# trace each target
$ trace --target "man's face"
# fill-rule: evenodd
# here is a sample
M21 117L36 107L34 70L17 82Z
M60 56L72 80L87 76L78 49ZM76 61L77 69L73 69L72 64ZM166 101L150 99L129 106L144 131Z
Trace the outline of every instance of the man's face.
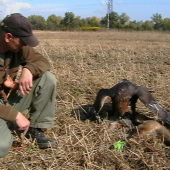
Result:
M21 49L24 45L25 46L24 42L19 38L14 37L12 34L8 33L7 32L6 37L5 39L8 47L8 50L14 52L18 52L20 48Z

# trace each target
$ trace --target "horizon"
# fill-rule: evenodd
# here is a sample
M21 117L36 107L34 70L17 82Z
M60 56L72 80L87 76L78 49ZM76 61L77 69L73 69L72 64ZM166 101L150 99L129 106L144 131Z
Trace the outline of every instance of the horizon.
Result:
M68 12L72 12L76 15L74 16L79 16L82 18L92 17L95 16L99 18L105 17L107 13L107 0L93 0L92 2L89 0L83 1L79 1L75 0L70 2L67 0L61 2L58 0L48 0L48 4L45 0L35 0L37 1L29 0L2 0L4 1L0 1L0 13L1 15L0 20L2 20L5 16L9 14L18 12L23 14L23 15L27 17L33 15L39 15L47 19L50 15L54 14L58 16L64 17L65 13ZM170 14L169 9L170 2L167 0L144 0L140 0L137 2L134 0L129 0L127 3L127 0L123 0L121 1L113 1L113 11L119 14L120 16L123 12L124 13L130 17L130 21L143 21L150 20L153 15L157 13L162 15L163 18L170 18Z

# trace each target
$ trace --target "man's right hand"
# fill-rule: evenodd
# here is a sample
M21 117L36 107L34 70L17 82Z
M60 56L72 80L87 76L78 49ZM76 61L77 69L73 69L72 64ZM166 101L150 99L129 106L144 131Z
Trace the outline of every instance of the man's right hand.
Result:
M18 125L19 129L19 130L23 130L24 131L23 134L25 135L26 134L28 130L30 125L30 121L23 115L21 114L23 113L19 112L18 113L16 117L16 124Z

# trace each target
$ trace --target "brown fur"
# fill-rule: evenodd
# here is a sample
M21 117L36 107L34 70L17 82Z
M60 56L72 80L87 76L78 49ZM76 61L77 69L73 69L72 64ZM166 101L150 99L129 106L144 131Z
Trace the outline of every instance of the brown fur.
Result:
M154 135L158 137L158 138L162 139L162 140L165 144L169 146L170 144L170 132L167 128L156 121L152 120L148 120L146 121L145 121L141 124L137 126L138 132L137 134L137 131L134 135L133 133L133 137L139 136L138 135L139 133L140 137L142 135L147 135L145 134Z
M139 136L141 137L145 135L153 135L160 139L165 143L163 144L170 146L170 132L167 128L156 121L154 120L145 120L144 122L137 126L136 127L132 134L128 137L132 138L136 138L136 140ZM127 124L123 123L119 121L115 121L115 122L110 123L109 128L109 130L112 130L121 128L125 126L131 126L132 124L127 121L126 120Z

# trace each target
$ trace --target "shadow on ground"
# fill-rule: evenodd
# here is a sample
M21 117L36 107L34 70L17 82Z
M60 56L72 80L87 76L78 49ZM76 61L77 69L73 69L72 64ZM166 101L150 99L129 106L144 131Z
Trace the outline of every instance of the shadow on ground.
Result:
M94 121L96 120L96 114L94 108L92 104L88 104L90 105L83 105L77 108L73 109L71 114L74 116L75 116L76 119L83 121L89 120ZM103 119L107 119L111 120L112 118L112 104L110 103L105 103L103 107L100 112L100 118Z

